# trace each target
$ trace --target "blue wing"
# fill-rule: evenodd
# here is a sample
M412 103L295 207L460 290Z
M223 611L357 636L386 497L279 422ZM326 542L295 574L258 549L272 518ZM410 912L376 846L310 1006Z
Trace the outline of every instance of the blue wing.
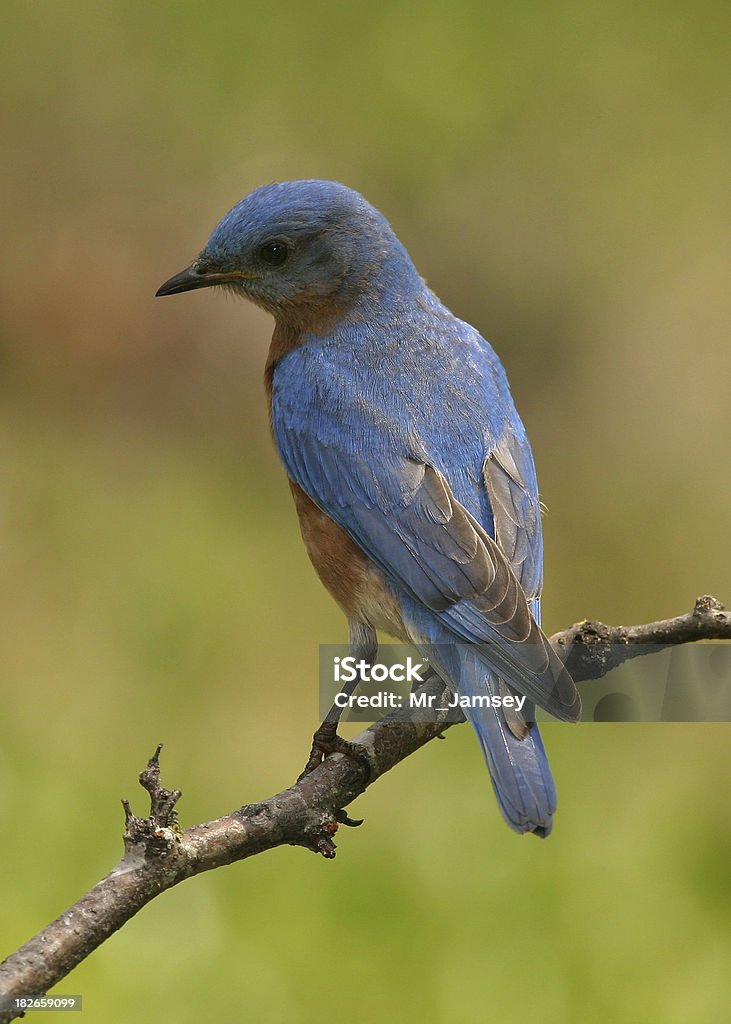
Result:
M580 704L575 686L548 644L530 609L538 610L542 555L539 513L532 456L497 359L482 338L455 337L449 350L433 340L426 353L433 365L415 367L401 351L396 359L391 347L378 365L354 352L352 342L341 348L330 343L304 345L285 356L274 371L272 401L274 435L289 475L399 587L423 605L456 639L487 646L486 661L513 687L561 719L576 720Z

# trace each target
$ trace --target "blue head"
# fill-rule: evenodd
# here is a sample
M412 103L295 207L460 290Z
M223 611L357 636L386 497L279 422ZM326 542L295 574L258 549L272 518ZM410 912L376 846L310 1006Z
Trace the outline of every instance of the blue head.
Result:
M163 284L156 294L165 295L203 287L226 285L264 308L281 320L294 319L306 323L320 318L329 310L343 310L357 301L360 296L374 289L395 288L400 292L421 284L410 258L383 216L356 192L339 183L315 180L276 183L258 188L234 206L216 226L205 247L190 267Z

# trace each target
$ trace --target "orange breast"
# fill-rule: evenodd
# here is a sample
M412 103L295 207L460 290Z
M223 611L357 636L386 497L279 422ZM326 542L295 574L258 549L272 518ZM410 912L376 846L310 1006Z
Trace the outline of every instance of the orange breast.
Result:
M363 621L376 629L381 629L400 639L408 639L397 601L380 570L335 522L320 509L295 482L289 480L299 519L302 534L308 554L321 581L344 611L348 619Z

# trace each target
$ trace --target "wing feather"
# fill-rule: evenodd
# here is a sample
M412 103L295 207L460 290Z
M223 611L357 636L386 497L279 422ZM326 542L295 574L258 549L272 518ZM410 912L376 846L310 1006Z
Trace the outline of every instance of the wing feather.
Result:
M444 475L434 466L405 456L367 457L367 453L342 453L310 436L279 431L276 435L289 472L317 505L333 518L384 572L434 612L461 640L485 645L485 660L503 674L509 684L561 719L574 720L579 714L578 692L531 613L528 600L502 544L514 552L528 545L526 529L514 521L519 517L518 500L510 489L510 481L521 486L505 469L505 462L518 476L517 467L506 456L487 461L485 473L494 502L497 542L457 499Z

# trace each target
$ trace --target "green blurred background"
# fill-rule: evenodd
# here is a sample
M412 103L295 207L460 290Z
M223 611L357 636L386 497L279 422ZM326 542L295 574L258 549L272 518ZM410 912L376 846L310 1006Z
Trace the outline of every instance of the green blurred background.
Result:
M253 186L275 179L327 176L352 184L385 212L437 294L490 337L503 358L533 442L546 505L546 626L552 631L584 617L634 623L686 611L703 591L731 600L729 542L728 164L729 12L727 2L406 3L110 3L39 0L4 6L0 47L3 105L0 187L3 233L0 315L2 488L0 697L0 948L7 953L111 868L121 852L121 796L145 809L135 774L162 740L164 778L184 790L181 818L188 825L271 794L294 780L316 720L317 644L344 640L345 623L309 567L268 430L261 375L272 323L251 306L207 292L156 302L155 287L189 262L221 215ZM89 1021L197 1020L471 1022L491 1020L704 1022L726 1018L730 938L729 730L724 726L553 726L545 730L561 795L555 833L546 843L513 835L499 817L476 744L465 728L412 758L354 805L366 826L341 836L334 864L287 847L187 883L147 908L56 990L84 995Z

